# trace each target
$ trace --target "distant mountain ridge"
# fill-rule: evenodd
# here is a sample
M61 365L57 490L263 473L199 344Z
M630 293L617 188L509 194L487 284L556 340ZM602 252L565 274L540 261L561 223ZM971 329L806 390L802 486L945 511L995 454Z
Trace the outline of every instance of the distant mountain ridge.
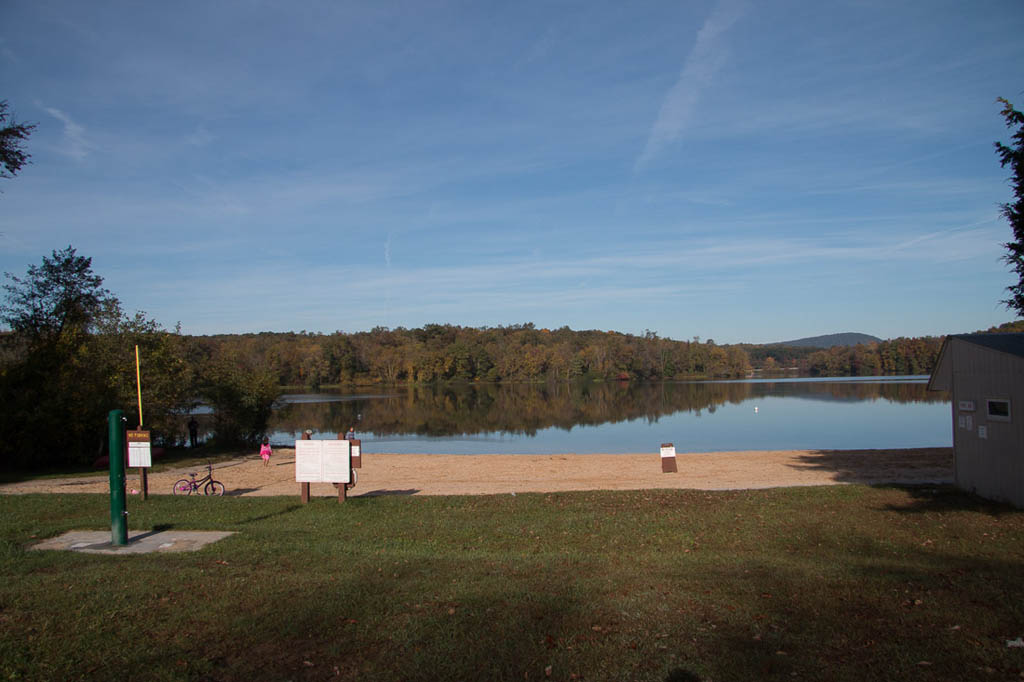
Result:
M809 347L826 349L835 346L854 346L858 344L874 343L881 342L880 338L868 334L849 332L803 338L769 344L776 346Z

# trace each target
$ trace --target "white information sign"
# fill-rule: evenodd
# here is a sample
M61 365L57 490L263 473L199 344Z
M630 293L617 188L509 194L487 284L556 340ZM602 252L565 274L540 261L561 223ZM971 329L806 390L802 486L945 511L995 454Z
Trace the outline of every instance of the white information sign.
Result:
M150 442L145 442L130 442L128 445L128 451L129 467L152 467L151 446Z
M676 452L674 446L663 446L660 450L661 458L673 458L676 456Z
M136 430L130 430L126 432L128 451L128 467L139 467L143 468L152 466L152 457L150 435L150 431Z
M350 443L346 440L330 440L328 441L320 441L322 445L323 471L323 480L329 482L350 483L351 464L350 459Z
M350 447L347 440L297 440L295 444L296 456L296 481L301 483L316 482L349 483L351 479Z
M322 458L320 454L320 441L306 440L297 440L295 444L296 458L295 462L296 468L296 482L322 482Z

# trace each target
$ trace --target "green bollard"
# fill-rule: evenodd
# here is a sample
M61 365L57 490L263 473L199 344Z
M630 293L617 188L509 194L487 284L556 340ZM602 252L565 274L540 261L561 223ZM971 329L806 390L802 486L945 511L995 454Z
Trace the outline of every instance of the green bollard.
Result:
M128 544L125 491L126 479L124 457L125 442L124 427L125 420L123 410L111 410L108 415L108 430L110 502L111 524L112 537L111 544L115 546L124 546Z

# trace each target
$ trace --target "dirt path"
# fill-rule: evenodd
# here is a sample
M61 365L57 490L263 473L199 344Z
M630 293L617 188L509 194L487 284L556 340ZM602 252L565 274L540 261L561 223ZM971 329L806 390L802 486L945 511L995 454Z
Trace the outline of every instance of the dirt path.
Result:
M711 490L823 485L850 483L948 483L953 481L953 448L921 448L888 450L807 450L686 453L677 455L678 473L662 473L659 454L589 455L433 455L365 453L357 484L349 496L395 494L441 495L567 491L571 490L681 488ZM213 476L225 484L229 496L298 495L300 485L295 482L294 449L279 449L266 468L257 456L217 464ZM0 485L0 494L39 493L108 493L108 476L39 480ZM149 475L150 494L170 494L174 481L188 474L189 468ZM336 490L329 484L312 484L312 496L334 496ZM129 470L128 488L138 490L140 483L135 470Z

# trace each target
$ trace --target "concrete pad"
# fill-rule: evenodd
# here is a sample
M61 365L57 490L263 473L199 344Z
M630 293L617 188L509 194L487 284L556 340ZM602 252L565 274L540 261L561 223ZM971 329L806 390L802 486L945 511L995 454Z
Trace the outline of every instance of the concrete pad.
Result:
M203 547L233 534L233 532L217 531L172 530L128 531L128 544L124 546L112 545L112 531L69 531L60 536L47 539L28 548L34 550L59 550L101 554L143 554L157 552L176 552L197 551Z

